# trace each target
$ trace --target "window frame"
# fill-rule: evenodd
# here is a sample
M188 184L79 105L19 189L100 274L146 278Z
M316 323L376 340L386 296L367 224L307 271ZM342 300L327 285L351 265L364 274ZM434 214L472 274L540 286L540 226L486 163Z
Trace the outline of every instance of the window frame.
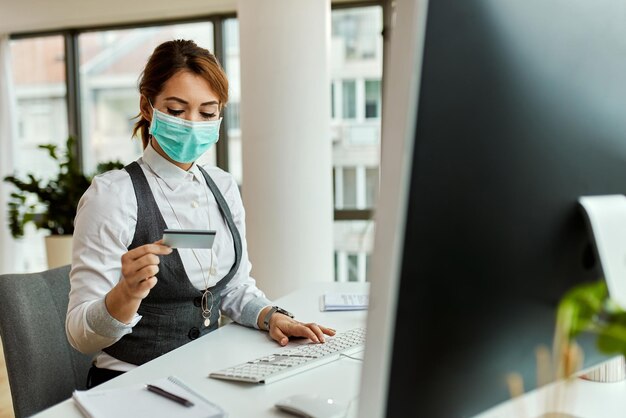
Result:
M80 168L84 171L83 151L84 143L81 109L80 73L79 68L80 63L78 39L81 34L94 32L129 29L134 29L203 22L212 23L214 44L212 51L220 63L223 63L224 53L223 23L225 19L237 18L236 13L217 13L187 18L151 20L142 22L107 25L100 25L81 28L70 28L47 31L16 33L10 35L10 40L17 40L49 36L60 36L64 38L65 61L66 75L65 73L68 133L77 139L74 145ZM220 135L223 139L216 144L216 165L228 172L228 128L226 118L224 118L220 127Z
M10 34L10 39L14 40L55 35L60 35L64 37L66 74L66 100L68 124L68 132L76 138L74 150L78 156L80 166L83 170L83 154L84 140L82 131L81 102L78 39L79 35L83 33L113 30L130 29L202 22L209 22L213 23L214 54L221 63L225 61L224 50L224 20L237 18L236 12L228 12L173 19L162 19L106 25L97 25L85 27L74 27L55 30L17 33ZM331 4L331 10L350 9L377 6L381 7L383 20L383 30L381 34L384 42L386 35L386 28L390 20L389 5L383 0L373 1L349 1ZM224 139L216 143L216 165L228 172L229 166L227 117L222 120L220 136ZM334 221L351 220L372 220L374 215L374 209L334 209ZM387 55L386 42L383 43L383 77L381 81L381 92L384 88L385 58Z

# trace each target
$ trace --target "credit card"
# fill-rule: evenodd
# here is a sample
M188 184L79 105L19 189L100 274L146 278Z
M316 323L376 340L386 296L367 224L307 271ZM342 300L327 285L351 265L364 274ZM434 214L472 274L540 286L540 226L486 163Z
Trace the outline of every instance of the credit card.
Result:
M212 230L179 229L165 229L163 233L163 244L173 248L186 248L211 249L216 235L216 231Z

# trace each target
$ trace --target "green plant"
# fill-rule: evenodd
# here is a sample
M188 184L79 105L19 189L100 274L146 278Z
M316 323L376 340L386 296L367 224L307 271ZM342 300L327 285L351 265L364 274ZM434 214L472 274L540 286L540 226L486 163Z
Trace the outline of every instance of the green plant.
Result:
M626 354L626 311L609 297L606 283L603 279L599 281L578 285L566 293L560 302L557 314L557 326L563 334L564 338L570 340L583 332L591 333L597 335L596 344L599 351L608 354Z
M50 144L38 146L48 152L49 156L59 164L59 172L57 176L46 182L32 174L26 174L27 179L23 180L14 175L5 177L4 181L12 184L19 190L10 194L10 200L8 204L10 230L13 238L23 237L25 225L31 222L39 229L47 229L54 235L72 234L74 230L73 222L79 200L90 184L92 176L87 176L81 171L75 151L75 141L74 137L68 137L65 150L60 156L56 145ZM117 161L99 164L96 174L113 169L123 168L123 163Z

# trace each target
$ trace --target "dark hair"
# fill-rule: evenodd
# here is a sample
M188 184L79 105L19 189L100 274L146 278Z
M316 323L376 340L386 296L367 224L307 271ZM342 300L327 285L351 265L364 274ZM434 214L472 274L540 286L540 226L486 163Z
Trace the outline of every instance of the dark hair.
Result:
M216 94L220 103L220 111L228 100L228 82L225 72L213 54L206 49L198 46L193 40L174 40L162 43L154 51L150 57L142 73L139 83L139 92L153 103L156 97L162 90L164 85L172 76L181 71L189 71L206 79L212 89ZM144 149L149 141L149 130L150 122L140 114L136 117L141 118L135 124L133 135L140 133Z

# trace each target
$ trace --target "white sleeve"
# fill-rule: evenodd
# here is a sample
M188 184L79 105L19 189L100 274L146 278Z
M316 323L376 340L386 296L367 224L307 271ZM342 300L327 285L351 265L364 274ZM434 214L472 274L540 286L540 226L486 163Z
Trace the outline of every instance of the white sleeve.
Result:
M245 212L239 190L234 178L231 177L231 184L228 191L231 202L230 208L234 222L241 236L242 246L242 256L241 263L237 272L226 286L222 292L221 310L232 319L236 322L246 326L258 328L258 317L263 308L272 305L263 292L256 287L256 282L250 275L252 267L248 257L246 238L245 219Z
M132 240L136 226L137 203L131 181L126 171L118 170L94 178L91 185L82 197L78 205L73 238L72 265L70 276L71 287L66 322L66 331L69 342L75 348L84 353L93 353L113 344L126 334L132 332L132 328L141 317L136 315L129 325L118 321L109 314L104 303L104 297L118 282L121 276L121 256L125 253Z

